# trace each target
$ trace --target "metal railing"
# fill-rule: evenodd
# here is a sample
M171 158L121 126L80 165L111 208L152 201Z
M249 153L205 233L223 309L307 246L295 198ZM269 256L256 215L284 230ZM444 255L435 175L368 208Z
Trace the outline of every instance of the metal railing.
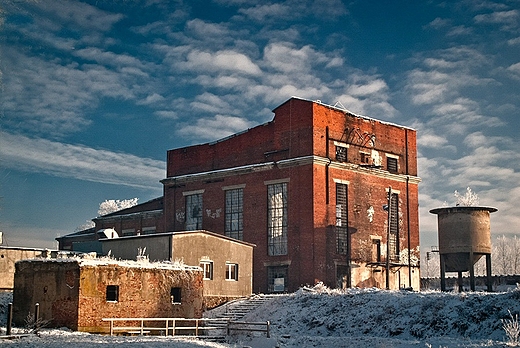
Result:
M183 331L189 331L196 336L200 336L200 333L209 330L222 329L221 327L215 326L206 326L208 322L222 321L218 319L209 319L167 318L104 318L101 320L110 322L110 336L114 335L117 332L142 335L154 332L168 336L171 334L173 336ZM123 326L117 326L116 323L127 324ZM138 325L131 325L134 323L138 323ZM156 323L156 325L152 325L152 323Z
M109 322L110 326L109 332L112 337L115 333L137 334L142 335L151 333L162 334L166 336L182 335L182 333L188 331L185 335L198 336L205 336L209 330L226 330L227 336L233 331L265 332L268 338L270 337L270 322L255 322L233 321L224 319L212 318L203 318L199 319L189 318L102 318L103 321ZM225 321L226 325L222 327L214 324ZM122 326L117 325L119 322Z

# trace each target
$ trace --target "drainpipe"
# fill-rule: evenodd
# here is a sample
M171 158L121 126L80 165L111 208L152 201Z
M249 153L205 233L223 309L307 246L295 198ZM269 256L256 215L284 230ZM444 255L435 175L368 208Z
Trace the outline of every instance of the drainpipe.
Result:
M390 269L390 247L389 243L390 239L390 235L391 215L391 204L392 192L392 188L393 187L389 186L388 193L388 206L387 210L388 214L387 221L387 241L386 245L387 247L386 254L387 252L386 259L386 266L385 264L386 272L386 289L389 290L390 288L390 279L389 275Z
M408 147L408 131L405 127L405 149L406 171L406 194L407 216L407 231L408 253L408 273L409 287L412 288L412 275L411 254L411 243L410 236L411 238L410 225L410 213L409 190L409 165L408 160L409 162Z

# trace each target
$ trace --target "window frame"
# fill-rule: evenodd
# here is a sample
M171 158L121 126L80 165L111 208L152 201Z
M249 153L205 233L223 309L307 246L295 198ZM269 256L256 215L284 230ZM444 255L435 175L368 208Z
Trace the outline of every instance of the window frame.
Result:
M226 281L238 281L238 276L239 268L237 263L226 262Z
M186 231L202 230L203 221L203 192L194 192L196 193L185 194L185 210L186 214L185 221L185 227Z
M119 285L118 285L111 284L106 286L106 292L105 294L106 302L116 303L119 302Z
M203 280L213 280L214 269L214 265L213 261L207 260L201 260L199 264L203 271Z
M182 288L180 287L171 287L170 294L171 304L175 304L174 305L178 304L182 304Z
M267 183L267 214L268 256L287 255L288 253L287 241L288 237L288 187L287 182L282 182Z
M243 240L243 187L237 187L235 188L225 189L225 235L228 237L240 240Z

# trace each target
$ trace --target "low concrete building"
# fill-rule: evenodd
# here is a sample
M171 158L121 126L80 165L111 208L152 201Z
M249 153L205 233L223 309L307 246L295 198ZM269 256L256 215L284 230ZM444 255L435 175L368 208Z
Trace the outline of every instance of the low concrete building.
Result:
M14 247L0 246L0 291L12 291L14 287L15 262L22 260L31 259L44 256L45 257L51 253L51 251L46 249L40 248Z
M102 321L103 318L168 317L201 318L203 309L203 291L202 272L199 267L192 267L166 263L158 263L127 261L118 261L111 259L40 259L20 261L16 263L15 286L13 297L13 318L16 325L21 326L29 314L34 312L35 303L39 303L41 319L50 322L51 326L58 327L64 326L74 330L96 333L105 333L109 331L109 323Z
M211 308L217 305L230 300L251 295L253 291L252 287L253 275L252 265L253 261L253 244L231 238L207 231L200 230L133 236L100 239L103 254L108 254L117 259L135 260L139 256L148 258L150 261L177 260L189 265L199 265L203 270L204 294L205 308Z

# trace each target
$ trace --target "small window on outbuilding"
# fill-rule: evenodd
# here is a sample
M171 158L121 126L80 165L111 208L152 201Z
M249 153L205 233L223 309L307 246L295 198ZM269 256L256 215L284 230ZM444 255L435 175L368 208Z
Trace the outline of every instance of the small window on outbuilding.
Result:
M213 262L211 261L206 261L206 260L200 262L200 267L202 268L203 272L203 279L206 280L212 280L213 278Z
M238 264L230 263L226 263L226 280L237 281L238 281Z
M172 286L170 295L171 297L171 303L174 304L180 304L181 302L181 288L179 287L173 287Z
M119 292L119 286L117 285L108 285L106 288L106 301L109 302L118 302Z

